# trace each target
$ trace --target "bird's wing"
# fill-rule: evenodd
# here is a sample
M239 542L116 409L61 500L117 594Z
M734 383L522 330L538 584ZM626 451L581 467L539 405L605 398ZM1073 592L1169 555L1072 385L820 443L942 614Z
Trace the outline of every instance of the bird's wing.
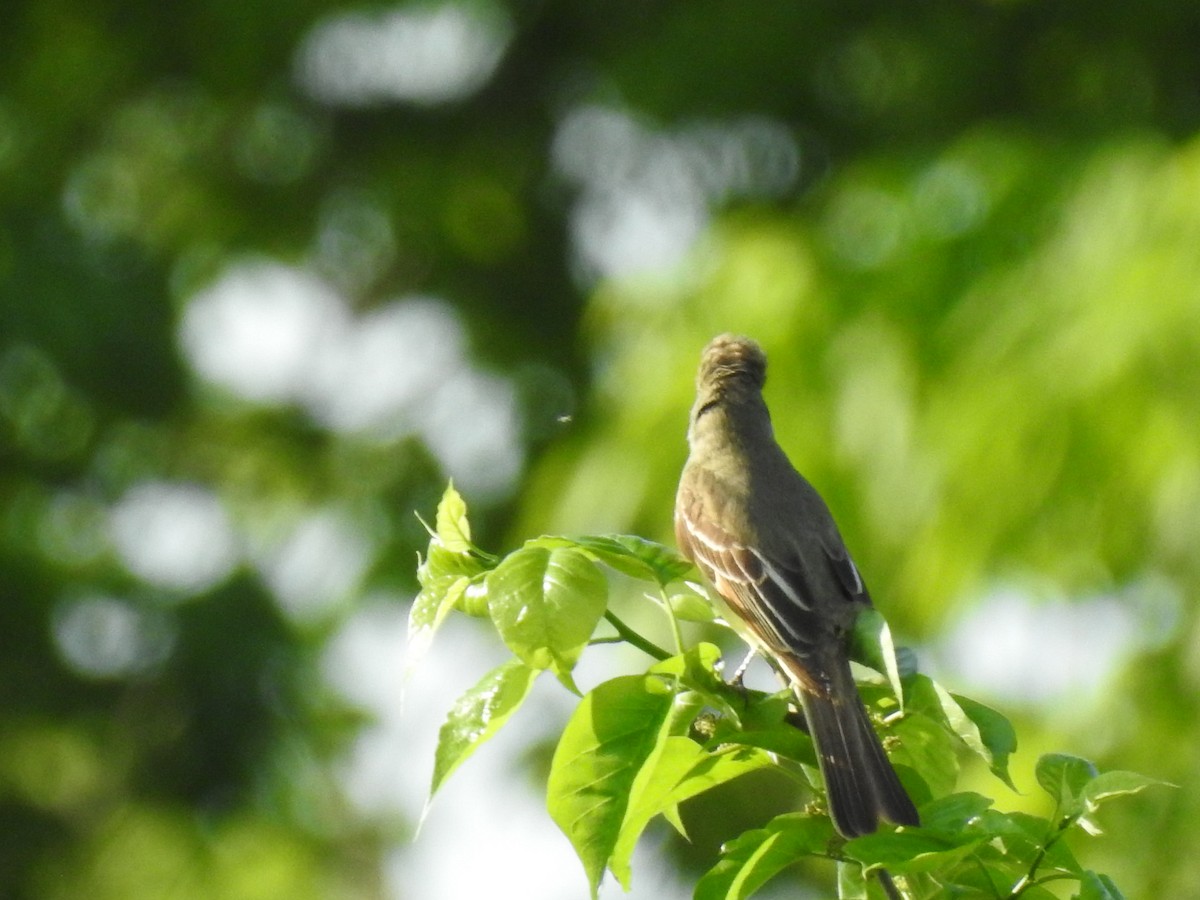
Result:
M823 536L819 541L828 563L838 582L845 591L846 599L859 602L871 603L869 593L858 569L840 537L836 533L831 536Z
M758 549L735 540L729 532L703 514L700 504L682 494L676 513L676 535L679 548L693 560L735 612L741 616L767 650L776 653L790 653L803 659L811 655L814 647L828 639L828 627L819 613L816 599L811 594L812 584L828 583L828 577L815 580L805 572L800 558L772 558Z

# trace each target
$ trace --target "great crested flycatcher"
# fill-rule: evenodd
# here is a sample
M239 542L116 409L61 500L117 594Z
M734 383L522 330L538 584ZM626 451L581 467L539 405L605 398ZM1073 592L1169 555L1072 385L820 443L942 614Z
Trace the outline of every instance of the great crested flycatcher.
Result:
M731 335L715 337L703 351L688 434L690 453L679 485L674 515L679 550L696 564L738 618L752 646L773 661L795 691L805 714L826 788L832 820L840 833L849 838L875 831L882 817L898 824L919 824L918 813L891 766L858 693L847 656L847 637L857 615L872 602L827 507L815 489L795 470L775 439L769 413L762 396L767 358L755 341Z

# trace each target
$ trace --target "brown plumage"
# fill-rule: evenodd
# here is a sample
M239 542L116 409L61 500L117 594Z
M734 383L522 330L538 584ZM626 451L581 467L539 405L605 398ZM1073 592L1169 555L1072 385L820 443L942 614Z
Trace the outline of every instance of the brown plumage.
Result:
M832 819L839 832L848 838L875 831L881 818L900 824L918 824L918 814L890 764L858 694L847 656L847 635L858 613L872 602L822 497L793 467L776 441L762 393L767 362L758 344L748 339L724 334L714 339L703 352L688 435L690 454L679 485L674 516L679 549L698 566L743 625L752 646L766 654L790 682L804 710L826 787Z

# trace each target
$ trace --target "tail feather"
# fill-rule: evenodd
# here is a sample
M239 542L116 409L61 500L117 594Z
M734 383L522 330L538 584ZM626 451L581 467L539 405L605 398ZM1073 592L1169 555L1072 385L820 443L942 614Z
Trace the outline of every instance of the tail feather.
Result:
M827 683L821 683L797 660L780 660L790 674L810 728L821 772L826 785L831 817L839 833L849 838L875 832L882 817L896 824L920 824L917 810L898 778L874 730L855 686L848 662L843 659L830 666Z

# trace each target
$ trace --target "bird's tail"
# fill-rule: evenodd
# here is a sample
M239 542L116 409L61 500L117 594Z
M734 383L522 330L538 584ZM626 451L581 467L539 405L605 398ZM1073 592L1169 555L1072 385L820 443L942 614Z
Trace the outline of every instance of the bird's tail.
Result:
M831 816L838 832L849 838L875 832L881 817L897 824L918 825L919 821L917 810L898 778L872 726L853 679L849 664L845 659L830 660L821 677L816 677L807 661L782 656L779 661L788 674L803 707L827 792Z

